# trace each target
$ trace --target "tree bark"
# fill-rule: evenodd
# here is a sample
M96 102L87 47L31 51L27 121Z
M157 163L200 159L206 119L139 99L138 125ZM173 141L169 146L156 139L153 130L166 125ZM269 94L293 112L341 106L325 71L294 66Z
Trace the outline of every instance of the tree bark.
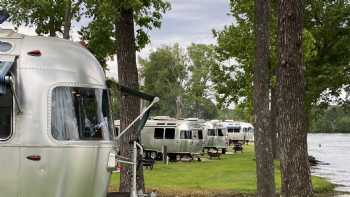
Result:
M52 37L56 37L56 34L55 21L52 16L51 18L50 16L49 23L49 36Z
M276 87L272 85L271 86L271 101L270 124L271 132L272 146L273 158L275 159L279 159L279 153L278 136L279 136L278 131L276 128L276 123L277 109L278 105L277 107Z
M254 106L255 140L256 162L257 184L257 197L270 197L275 196L274 164L273 161L272 145L270 125L270 110L269 106L270 102L269 91L269 51L269 15L270 11L269 4L269 0L256 0L256 63L254 67L254 79L253 98Z
M137 65L136 64L136 49L134 27L133 9L126 9L120 8L120 15L116 21L116 30L117 50L118 72L119 83L130 88L139 89ZM121 128L122 130L128 126L140 113L140 98L122 93L120 106L121 112ZM126 135L120 139L120 154L125 157L132 158L132 141L136 140L140 142L140 133L136 133L136 127L132 127ZM120 192L127 192L131 190L132 168L130 165L123 165L120 178ZM137 175L137 190L144 192L144 186L143 167L141 162L138 162ZM143 161L140 155L139 156L139 161Z
M63 34L63 38L69 40L70 38L71 21L72 19L72 2L71 0L67 0L66 5L64 19L64 25Z
M303 54L303 19L304 5L303 0L280 0L278 7L278 47L279 51L278 60L279 65L277 77L277 105L280 106L277 110L277 129L280 135L279 138L282 181L282 187L281 196L286 197L305 197L313 195L307 149L307 116L305 108L305 84Z
M177 96L176 99L176 118L178 119L182 118L182 100L181 96Z

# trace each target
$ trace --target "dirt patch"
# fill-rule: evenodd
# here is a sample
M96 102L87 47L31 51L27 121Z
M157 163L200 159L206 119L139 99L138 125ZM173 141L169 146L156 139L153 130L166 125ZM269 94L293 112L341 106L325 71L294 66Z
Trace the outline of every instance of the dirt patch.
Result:
M161 189L159 190L155 189L156 193L157 193L157 197L252 197L256 195L252 194L243 194L232 191L219 191L195 190L184 190L178 191L180 190L166 189Z

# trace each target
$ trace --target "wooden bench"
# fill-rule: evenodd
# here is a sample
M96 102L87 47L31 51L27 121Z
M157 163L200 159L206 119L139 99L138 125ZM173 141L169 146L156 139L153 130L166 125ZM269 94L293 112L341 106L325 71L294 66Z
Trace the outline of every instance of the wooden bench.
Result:
M155 163L155 160L151 159L143 159L142 162L144 167L146 167L146 169L151 169L152 171Z
M218 151L208 151L208 153L209 159L216 158L220 159L221 153Z
M239 152L243 153L243 147L241 143L235 143L233 149L235 153L241 151Z

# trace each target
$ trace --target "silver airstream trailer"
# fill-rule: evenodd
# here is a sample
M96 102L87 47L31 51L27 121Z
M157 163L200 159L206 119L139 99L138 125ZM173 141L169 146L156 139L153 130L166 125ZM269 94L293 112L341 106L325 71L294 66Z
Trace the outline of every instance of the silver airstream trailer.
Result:
M253 124L248 123L235 121L231 120L226 120L224 121L223 122L223 126L226 133L227 139L230 145L231 144L232 144L240 142L244 142L254 141L254 129L252 125Z
M90 52L78 44L57 38L34 37L21 35L9 30L0 30L0 165L0 196L7 197L106 197L113 162L108 162L114 159L111 126L109 116L105 74L100 65Z
M203 131L204 129L202 124L196 120L179 120L166 116L157 116L148 120L145 125L141 133L141 142L143 146L144 150L144 155L153 159L157 158L161 158L164 146L166 146L168 155L171 160L180 160L183 158L193 158L198 156L202 152L203 138ZM119 120L117 120L114 122L117 133L120 126Z
M243 131L245 138L244 138L246 142L253 142L254 140L254 128L252 124L251 123L241 122L240 121L241 126L241 130Z
M203 150L204 152L211 151L218 151L224 154L225 154L227 149L226 132L221 121L217 120L212 120L204 123L205 128L204 133L204 141Z

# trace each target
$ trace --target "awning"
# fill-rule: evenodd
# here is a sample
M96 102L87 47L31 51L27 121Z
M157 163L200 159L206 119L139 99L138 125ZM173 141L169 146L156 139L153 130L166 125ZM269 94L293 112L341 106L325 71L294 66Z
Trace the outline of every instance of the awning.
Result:
M123 92L134 96L139 97L145 100L147 100L151 102L153 101L153 99L157 96L153 96L139 91L125 86L119 84L119 83L115 84L117 85L121 92Z
M10 70L12 67L15 61L15 57L13 56L0 56L0 95L6 94L7 92L8 85L9 85L6 80L6 76L8 75Z

